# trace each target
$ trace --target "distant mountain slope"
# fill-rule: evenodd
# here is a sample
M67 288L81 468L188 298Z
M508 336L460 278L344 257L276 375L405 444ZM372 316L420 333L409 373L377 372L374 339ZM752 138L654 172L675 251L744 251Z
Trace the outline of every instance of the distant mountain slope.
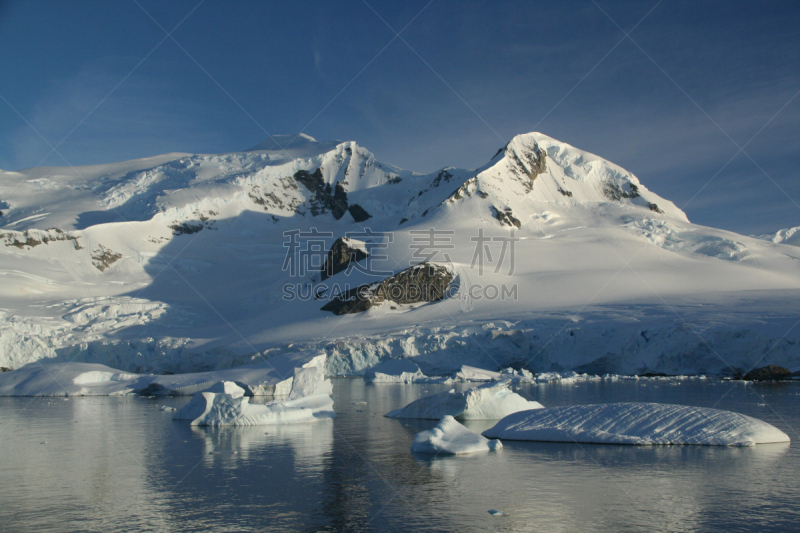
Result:
M429 368L448 368L464 358L515 362L534 370L585 368L633 371L639 368L732 373L731 364L710 355L708 336L741 367L759 359L800 368L800 344L776 349L800 307L800 249L693 224L673 203L648 190L635 175L599 157L538 133L517 135L480 169L445 168L425 176L381 162L356 142L318 141L303 135L277 136L247 151L227 154L172 154L114 164L71 168L38 168L0 174L0 366L15 367L40 358L77 358L127 369L194 370L249 362L256 352L293 350L328 351L330 370L357 373L382 357L415 356L427 358ZM391 277L425 261L440 265L438 284L451 280L447 293L428 300L390 296L422 275L413 270ZM361 285L374 287L381 299L364 312L335 316L321 307ZM330 245L343 236L359 245L360 257L323 281L320 271ZM728 309L745 300L751 303L731 321ZM489 334L485 346L467 339ZM546 335L570 337L547 343Z
M800 226L782 229L773 234L764 234L757 236L757 238L769 241L775 243L785 244L797 246L800 246Z

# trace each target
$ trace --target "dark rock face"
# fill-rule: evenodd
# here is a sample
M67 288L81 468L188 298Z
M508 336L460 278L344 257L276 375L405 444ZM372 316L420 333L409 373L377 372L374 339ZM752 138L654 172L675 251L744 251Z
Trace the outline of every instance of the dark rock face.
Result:
M7 367L0 367L0 373L4 372L8 372L12 370L11 369Z
M330 211L336 220L340 220L348 210L348 201L346 192L340 183L335 184L337 185L333 189L329 183L324 183L321 168L319 168L312 174L304 170L297 171L294 175L295 180L303 185L313 194L309 201L309 209L312 215L316 216Z
M173 235L178 236L186 234L194 234L202 231L206 227L201 223L195 223L185 222L178 224L178 223L170 225L169 228L173 230Z
M83 249L78 242L78 237L69 234L58 228L51 228L44 231L35 231L26 230L23 232L12 231L4 232L0 232L0 238L5 239L5 246L14 246L21 249L27 248L33 248L39 245L60 241L72 241L75 250L79 250Z
M744 379L754 381L778 380L783 379L789 379L791 372L786 368L771 364L757 369L754 369L745 374Z
M527 193L533 189L533 183L537 176L546 171L546 155L545 151L539 148L538 144L535 144L532 149L524 151L523 153L518 153L508 144L505 149L505 155L510 159L512 172L518 176L526 175L528 179L524 184Z
M513 216L512 211L510 207L506 207L504 210L500 210L499 208L492 206L493 215L501 224L510 226L514 226L518 228L521 226L520 220Z
M349 239L339 238L333 244L327 255L325 263L322 268L321 279L324 280L344 270L353 262L357 262L368 257L368 253L361 249L350 246L351 242Z
M355 222L359 223L367 220L372 217L367 211L357 204L351 204L348 208L348 210Z
M630 192L620 188L616 183L610 182L604 184L603 191L607 198L618 201L624 198L627 199L631 199L639 197L638 187L634 184L629 184Z
M444 266L427 263L423 263L409 268L395 275L375 284L361 286L346 292L327 303L321 310L332 312L337 315L356 313L365 311L376 304L387 300L400 304L407 304L438 301L443 299L447 295L447 290L454 277L453 273Z
M100 271L103 272L111 266L115 262L122 258L122 254L113 252L112 250L108 249L101 245L100 245L98 249L94 250L92 254L93 265Z

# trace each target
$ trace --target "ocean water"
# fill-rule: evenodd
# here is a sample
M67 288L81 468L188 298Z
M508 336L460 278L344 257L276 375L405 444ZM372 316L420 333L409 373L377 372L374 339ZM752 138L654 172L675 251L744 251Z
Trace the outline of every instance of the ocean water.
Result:
M397 421L381 415L421 396L451 388L445 385L366 385L361 378L333 378L336 420L293 426L207 429L188 426L188 421L174 421L162 405L181 407L189 398L104 397L57 399L33 398L0 398L0 531L488 531L796 531L800 522L800 456L796 448L800 438L800 383L752 384L713 380L588 382L571 385L524 385L519 392L548 406L627 401L652 401L728 409L763 419L788 433L794 442L743 448L674 446L654 447L505 442L501 451L457 457L415 456L408 450L415 432L435 426L436 421ZM493 424L489 422L471 425L477 432Z

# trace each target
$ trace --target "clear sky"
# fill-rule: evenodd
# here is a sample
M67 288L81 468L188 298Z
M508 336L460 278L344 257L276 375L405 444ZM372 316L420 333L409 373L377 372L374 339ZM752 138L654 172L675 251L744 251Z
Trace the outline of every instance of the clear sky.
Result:
M608 159L635 173L646 186L684 209L693 222L752 234L800 224L800 1L519 1L385 1L369 0L266 2L206 0L0 1L0 168L12 170L41 165L72 165L111 162L175 151L205 153L243 150L275 134L304 132L318 139L355 140L382 160L420 173L446 166L473 168L484 163L515 134L537 130Z

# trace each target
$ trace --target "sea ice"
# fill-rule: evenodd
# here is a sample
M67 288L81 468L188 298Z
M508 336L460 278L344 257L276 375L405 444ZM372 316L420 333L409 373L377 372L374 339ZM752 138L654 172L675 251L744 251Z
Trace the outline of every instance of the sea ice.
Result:
M789 442L789 438L784 432L765 422L745 415L728 411L706 408L654 403L613 403L608 404L569 406L548 408L511 414L501 420L493 427L483 432L483 436L513 440L644 445L673 444L748 446L765 443Z
M490 440L469 430L451 416L447 415L432 429L417 433L411 446L411 451L419 453L464 454L501 449L503 444L498 440Z
M488 420L499 419L516 412L534 409L541 409L543 406L537 402L528 400L510 390L511 379L484 384L458 393L453 389L447 392L430 395L418 399L403 408L389 412L385 416L394 418L439 419L449 414L459 420Z

